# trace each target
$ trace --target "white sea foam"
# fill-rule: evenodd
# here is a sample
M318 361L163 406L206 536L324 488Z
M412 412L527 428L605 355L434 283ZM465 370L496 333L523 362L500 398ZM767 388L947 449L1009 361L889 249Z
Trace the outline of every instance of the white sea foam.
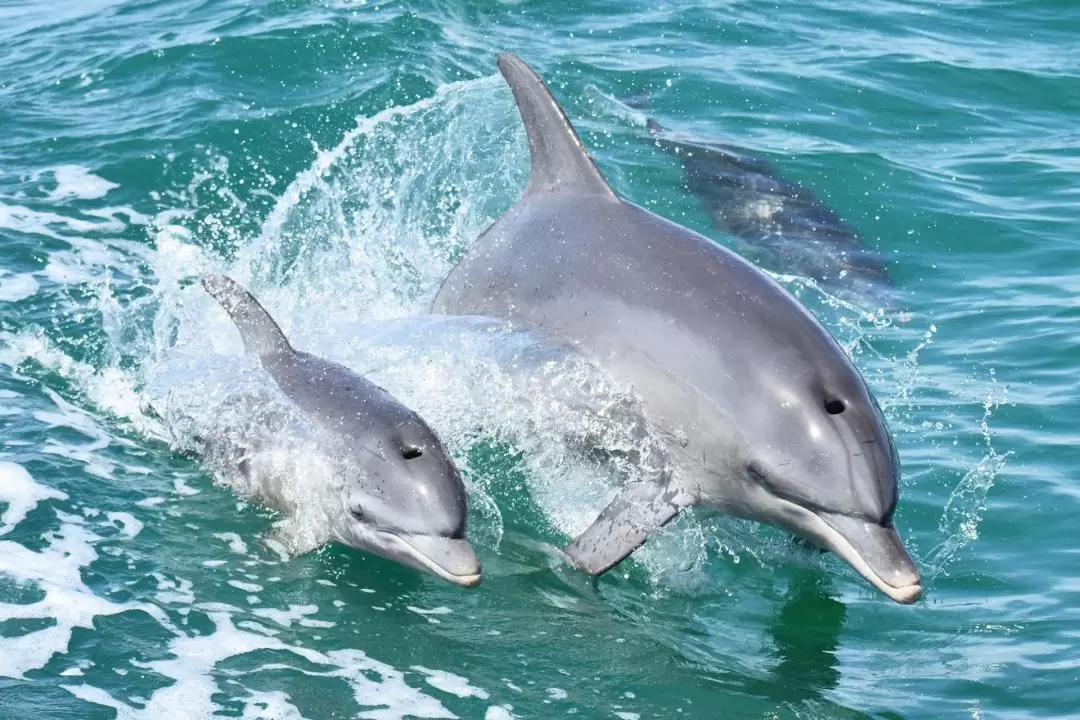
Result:
M186 479L182 477L173 478L173 488L176 494L183 496L191 496L200 494L199 490L188 485Z
M15 302L23 300L36 294L39 288L39 283L32 273L14 274L4 271L0 271L0 302Z
M245 706L242 720L303 720L303 717L297 707L291 703L289 696L285 693L278 691L259 692L251 691L249 697L244 699Z
M98 452L109 447L114 441L113 437L103 429L92 415L65 400L53 391L46 389L46 393L56 406L57 411L36 411L33 417L50 428L67 428L75 430L89 439L89 443L79 444L57 441L50 435L40 450L44 453L72 459L84 464L86 471L101 478L112 479L116 465Z
M290 605L288 610L272 609L256 609L251 612L256 615L273 621L283 627L291 627L294 623L303 627L315 627L328 628L336 626L333 622L314 619L307 617L318 612L318 605Z
M0 502L7 502L7 508L0 517L0 536L6 535L27 517L28 513L34 509L40 502L50 499L67 500L67 494L48 487L38 484L23 467L15 463L0 461Z
M108 192L120 186L94 174L87 168L76 165L62 165L54 168L50 171L56 183L55 188L48 193L48 199L56 201L71 199L79 199L90 200L104 197Z
M64 241L83 235L110 230L115 232L116 228L115 221L96 222L84 220L47 211L39 211L23 206L0 203L0 228L8 229L24 233L42 236Z
M410 611L424 616L441 615L447 615L452 613L452 611L449 607L442 606L430 609L421 608L410 605L406 609Z
M228 583L231 586L248 593L256 593L260 592L264 589L263 586L255 583L250 583L234 580L229 580Z
M231 683L264 672L287 670L315 677L335 678L345 682L361 711L358 717L380 720L403 720L407 718L457 718L440 701L407 684L404 674L356 649L345 649L322 652L286 643L267 630L247 621L235 622L239 610L226 605L208 604L199 608L208 614L215 627L214 632L203 635L186 635L173 628L174 638L169 645L170 659L135 663L138 667L171 680L171 684L155 691L142 708L127 704L103 689L86 683L63 685L67 690L80 699L115 710L119 720L157 720L164 717L206 720L218 716L220 709L214 698L223 691L214 676L229 677ZM281 691L262 692L250 690L241 699L245 706L243 718L296 718L304 716L304 709ZM432 687L461 698L487 699L487 692L474 686L461 676L424 668L424 673ZM222 663L261 650L278 651L277 660L241 671L217 667ZM501 708L493 716L490 709L485 717L510 718L509 709ZM303 662L294 667L283 661L290 653Z
M219 533L214 534L215 538L227 543L230 551L237 554L244 555L248 555L248 548L246 544L239 534L231 532Z
M365 677L364 672L378 672L386 668L385 674L391 677L401 674L367 659L360 651L339 651L336 657L286 644L273 637L243 631L235 625L227 607L220 607L209 614L216 628L212 634L196 636L178 635L170 644L171 659L138 664L142 667L174 680L173 685L155 691L144 708L136 708L116 700L102 690L86 685L66 687L71 693L85 700L116 709L122 720L155 720L166 717L176 717L179 710L184 718L207 719L217 716L218 708L212 697L221 691L212 674L219 662L260 650L274 650L290 652L309 662L334 668L320 673L307 673L349 679L358 702L390 708L399 703L403 709L429 709L427 714L417 714L418 717L453 717L433 699L424 697L401 683L389 682L386 687ZM247 713L256 713L260 704L269 703L279 711L295 713L284 717L297 717L299 712L283 694L268 695L264 693L249 696ZM401 718L406 712L387 713L380 717ZM245 714L250 717L269 717L261 714Z
M376 720L402 720L407 717L426 718L457 718L437 700L409 686L402 673L354 649L333 650L325 653L289 644L271 636L243 631L233 620L234 607L216 605L205 607L216 629L211 634L191 636L178 634L170 644L171 659L135 664L170 679L173 683L154 692L143 708L136 708L116 699L102 689L85 684L64 686L69 692L87 701L115 709L119 720L154 720L178 717L202 720L216 717L219 709L213 697L222 691L215 679L215 671L221 662L261 650L271 650L294 655L299 659L324 669L313 670L304 664L293 667L281 662L265 664L245 671L217 670L217 674L236 680L265 671L287 669L314 677L337 678L347 683L355 701L363 710L359 716ZM245 717L300 717L302 712L283 692L250 692L245 701Z
M98 558L93 543L100 539L86 528L82 518L57 511L61 524L60 529L46 534L48 544L39 552L10 541L0 542L0 573L24 584L31 584L43 594L42 599L26 604L0 603L0 622L15 620L48 619L53 625L16 637L0 637L0 677L21 678L28 671L43 667L54 655L67 651L74 627L93 629L96 617L138 610L148 613L165 626L170 626L167 618L157 607L144 603L113 603L98 596L83 583L81 571ZM35 490L24 487L23 497L63 499L63 494L43 488ZM5 465L5 478L21 475ZM16 481L24 484L26 476Z
M55 372L81 390L95 407L126 420L136 429L153 438L164 435L159 422L143 413L141 395L135 390L138 379L114 366L99 370L91 365L72 358L41 333L24 331L18 333L0 332L0 364L6 365L14 371L24 362L31 360ZM114 441L129 447L135 445L131 441L112 438L102 430L99 423L89 412L63 399L58 393L46 387L45 392L55 404L59 413L47 411L42 421L56 427L70 427L106 446ZM75 459L89 463L89 453L102 448L83 446L84 453ZM104 466L109 473L113 470L111 463ZM62 446L56 454L65 454Z
M151 575L157 580L158 591L154 596L156 601L164 605L174 605L189 606L195 602L195 598L193 590L193 583L189 580L182 578L170 578L161 573L156 572Z
M489 693L482 689L471 685L466 678L444 671L434 670L421 666L412 666L411 669L425 676L425 681L430 685L444 692L463 698L474 697L485 700L489 698Z
M117 527L123 535L129 538L134 538L140 533L144 526L143 523L128 512L112 511L105 514L110 523Z

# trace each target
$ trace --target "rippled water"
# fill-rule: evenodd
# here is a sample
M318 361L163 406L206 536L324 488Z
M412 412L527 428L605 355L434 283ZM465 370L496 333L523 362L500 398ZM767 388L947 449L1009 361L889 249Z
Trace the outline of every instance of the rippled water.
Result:
M54 4L0 2L0 650L0 718L373 718L694 717L1067 717L1080 708L1080 563L1075 444L1080 268L1080 16L1065 2L852 3L645 3L282 1L268 3L111 0ZM780 274L846 346L875 389L895 432L904 472L897 522L926 577L926 597L913 607L894 606L834 559L809 557L777 530L696 512L680 519L631 561L594 583L565 567L554 550L596 516L620 471L577 452L583 442L624 449L641 442L624 421L625 394L531 339L481 324L424 317L429 298L459 252L520 193L528 167L523 131L493 59L514 50L547 77L614 186L628 198L724 242L698 200L684 190L680 166L645 131L645 113L682 135L737 145L811 188L887 258L900 300L888 309L831 298L797 275ZM216 418L223 388L265 381L241 359L235 329L194 281L205 269L227 270L254 288L297 346L346 363L388 387L434 423L468 476L472 537L485 568L484 584L470 592L339 546L288 560L263 541L277 518L240 497L183 450L191 434ZM622 104L646 96L647 111Z

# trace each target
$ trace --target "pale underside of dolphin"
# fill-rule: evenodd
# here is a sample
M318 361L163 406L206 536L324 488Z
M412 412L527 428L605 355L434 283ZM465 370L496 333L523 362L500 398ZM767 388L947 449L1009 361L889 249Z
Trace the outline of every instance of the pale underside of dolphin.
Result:
M509 54L499 57L499 68L512 91L527 132L532 167L529 183L522 197L473 243L443 283L432 305L436 313L500 317L568 341L610 376L632 387L651 426L664 439L672 470L659 480L629 484L566 551L573 564L592 574L601 574L625 558L683 509L696 505L781 526L840 556L872 584L897 602L912 603L921 595L920 577L893 525L899 467L893 443L877 405L860 375L834 339L786 290L736 254L687 229L622 200L607 183L544 82L522 61Z

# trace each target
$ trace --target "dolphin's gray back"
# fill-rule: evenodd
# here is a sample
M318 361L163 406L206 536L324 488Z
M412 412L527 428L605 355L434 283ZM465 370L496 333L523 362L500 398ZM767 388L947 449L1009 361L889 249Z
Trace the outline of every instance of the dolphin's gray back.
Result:
M640 208L617 199L568 192L530 195L479 238L468 256L449 276L435 300L434 311L457 314L484 314L538 327L559 337L574 338L588 354L619 365L637 384L663 382L692 387L716 406L701 408L706 418L742 405L742 413L754 413L742 387L749 377L783 375L790 360L801 355L825 353L844 365L843 351L802 306L786 300L786 291L732 252ZM823 381L843 384L849 379L841 375ZM665 396L686 403L690 397L672 396L670 387Z
M284 394L321 427L336 434L358 438L369 438L373 429L420 421L418 416L391 396L387 391L338 364L306 353L296 352L290 357L276 358L262 364Z
M791 300L783 288L733 252L641 208L611 196L583 193L575 189L529 194L478 239L465 258L448 276L434 302L435 312L496 316L538 327L557 336L573 339L592 356L639 369L654 383L660 377L653 372L661 367L725 408L744 400L738 379L784 372L787 362L798 356L824 353L846 366L844 352L803 306ZM843 383L847 377L826 378L826 382ZM632 348L641 354L635 357L625 355Z
M822 395L867 399L869 391L835 340L785 289L738 255L700 235L618 198L592 163L579 160L561 170L549 167L577 154L587 157L579 138L541 80L516 58L500 58L500 69L511 85L529 135L534 175L523 197L480 236L444 281L433 303L434 312L495 316L526 324L576 342L586 353L635 384L647 413L660 429L679 437L686 452L715 473L742 476L740 425L767 426L789 387L819 387ZM892 472L881 472L880 481L889 485L874 492L857 485L836 488L837 506L870 517L890 516L897 495ZM892 442L873 418L853 420L850 444ZM548 133L543 142L533 140L537 127ZM757 397L763 388L775 397ZM806 422L792 413L790 423Z
M219 302L236 324L248 352L257 356L262 366L271 376L284 395L320 427L334 434L364 438L369 436L372 429L417 419L414 413L399 403L384 389L336 363L293 349L275 321L251 294L230 278L220 275L208 275L203 285Z

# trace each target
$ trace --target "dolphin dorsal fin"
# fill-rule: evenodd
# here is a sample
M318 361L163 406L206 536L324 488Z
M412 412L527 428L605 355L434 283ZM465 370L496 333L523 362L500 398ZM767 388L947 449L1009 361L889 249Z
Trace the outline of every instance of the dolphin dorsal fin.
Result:
M230 316L239 330L247 352L257 355L262 360L285 353L292 353L293 349L277 324L255 298L246 290L230 278L224 275L208 274L202 279L202 284L206 291L218 301Z
M615 194L585 149L576 131L545 83L529 66L513 54L505 53L498 57L498 68L512 91L527 134L531 161L531 174L527 194L569 189L576 191L614 196Z

